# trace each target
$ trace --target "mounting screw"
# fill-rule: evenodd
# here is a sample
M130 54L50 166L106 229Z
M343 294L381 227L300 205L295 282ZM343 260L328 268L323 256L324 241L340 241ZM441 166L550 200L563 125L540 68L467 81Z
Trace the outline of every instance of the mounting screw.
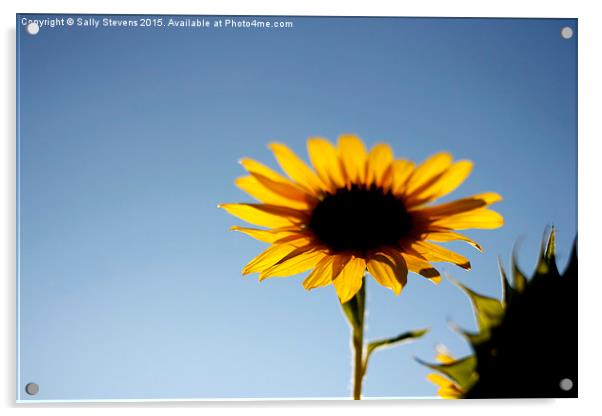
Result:
M27 33L31 35L35 35L39 32L40 28L37 22L31 22L26 25L26 29Z
M561 36L565 39L571 39L573 36L573 31L571 27L567 26L561 29Z
M573 383L571 379L567 378L560 380L560 388L564 391L570 391L573 387Z
M32 396L37 394L39 392L39 388L38 384L34 383L28 383L25 387L25 391L27 394Z

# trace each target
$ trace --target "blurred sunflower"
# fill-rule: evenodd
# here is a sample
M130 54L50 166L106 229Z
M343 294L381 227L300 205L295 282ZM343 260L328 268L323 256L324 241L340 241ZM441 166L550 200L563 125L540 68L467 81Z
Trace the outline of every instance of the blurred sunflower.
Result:
M429 363L416 359L423 364L438 372L427 375L427 379L439 387L438 394L444 398L578 398L578 264L576 239L566 269L561 274L556 264L555 233L553 227L546 241L542 244L534 273L530 279L519 269L513 253L511 264L513 285L500 263L502 286L502 298L498 299L477 293L452 279L468 296L472 304L478 331L467 331L453 326L469 343L474 353L458 359L451 356L443 347L439 347L436 359L439 363Z
M485 193L437 205L431 203L455 190L472 171L472 163L465 160L454 162L450 153L437 153L418 166L408 160L394 158L392 149L387 144L377 144L368 153L361 139L352 135L341 135L337 147L322 138L310 138L307 143L309 158L315 170L311 168L284 144L273 143L269 146L287 177L254 160L244 158L240 162L250 175L236 179L236 185L260 202L225 204L219 206L238 218L266 229L238 227L232 228L272 245L244 267L243 274L259 273L259 279L290 276L313 269L302 284L307 289L334 284L341 303L347 302L361 289L366 269L382 285L399 294L406 283L408 271L415 272L436 283L440 281L440 275L430 262L449 262L470 270L469 259L432 242L464 241L481 250L477 243L455 231L469 228L494 229L504 224L502 216L486 207L502 199L497 193Z

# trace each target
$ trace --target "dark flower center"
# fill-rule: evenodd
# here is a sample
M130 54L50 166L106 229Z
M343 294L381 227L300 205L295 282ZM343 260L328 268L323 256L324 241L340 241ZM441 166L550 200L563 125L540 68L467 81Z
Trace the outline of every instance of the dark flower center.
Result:
M314 207L308 227L321 242L335 252L346 251L358 251L363 252L386 245L394 245L411 230L411 216L407 211L402 200L396 197L390 192L386 192L375 186L369 187L354 185L349 189L343 187L332 194L328 194Z

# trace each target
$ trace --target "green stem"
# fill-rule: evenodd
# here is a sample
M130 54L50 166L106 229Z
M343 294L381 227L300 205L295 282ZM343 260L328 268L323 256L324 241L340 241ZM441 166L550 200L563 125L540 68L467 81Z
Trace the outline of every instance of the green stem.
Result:
M363 281L360 289L352 299L342 305L343 310L351 327L351 343L353 355L353 396L354 400L361 400L362 383L365 372L365 365L364 361L365 357L364 344L364 327L365 305L365 282Z
M363 376L365 372L363 358L364 354L363 347L363 325L360 327L354 327L352 331L352 337L354 360L353 373L353 396L354 400L360 400L361 398Z

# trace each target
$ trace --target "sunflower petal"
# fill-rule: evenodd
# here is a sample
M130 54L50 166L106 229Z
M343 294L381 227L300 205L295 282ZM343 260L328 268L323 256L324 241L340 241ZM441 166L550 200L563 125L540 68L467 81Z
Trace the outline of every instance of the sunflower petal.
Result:
M328 285L336 279L347 262L350 259L351 255L347 254L337 254L333 255L328 255L321 260L316 267L307 277L303 282L304 288L308 290Z
M273 244L283 244L290 245L295 247L299 247L306 246L313 243L313 238L306 234L307 233L299 232L294 234L282 237L275 241Z
M313 267L327 255L323 250L316 250L311 246L309 247L305 247L299 247L284 257L275 264L261 273L259 279L261 281L267 278L276 276L283 277L290 276L304 272Z
M279 195L291 200L308 203L308 201L315 202L315 197L303 191L303 190L289 182L283 182L275 181L267 177L257 173L251 174L264 186L271 191Z
M459 230L472 228L483 229L493 229L501 227L504 223L503 217L495 211L487 209L478 209L455 215L444 217L431 222L431 226L436 227L442 227Z
M299 233L299 231L294 229L286 229L287 227L280 229L271 229L267 230L236 226L232 226L230 230L241 232L250 236L260 241L268 243L273 243L278 240L288 236L295 235Z
M446 152L442 152L434 155L429 158L414 170L414 172L408 180L406 194L413 194L423 189L435 180L447 170L451 166L452 160L452 155Z
M308 290L319 287L326 286L332 282L332 276L329 272L332 266L334 260L334 256L326 256L320 260L316 266L308 276L304 279L303 283L303 287Z
M338 139L338 143L339 157L342 163L345 173L346 178L348 183L356 183L364 181L367 155L365 147L362 141L357 136L351 135L341 135Z
M408 179L412 174L414 170L415 166L413 162L407 160L403 160L394 160L392 166L392 181L391 188L395 194L401 194L404 190Z
M438 352L435 358L437 361L443 364L447 364L451 363L455 361L455 358L452 356L446 353L442 352Z
M451 166L443 176L441 181L442 183L437 194L432 197L436 199L446 195L452 192L460 186L468 177L472 171L473 167L473 163L467 160L463 160L455 163Z
M418 274L428 279L436 284L440 283L441 279L440 273L427 261L414 255L406 253L401 253L406 263L408 270Z
M434 232L427 234L423 239L436 242L438 242L462 241L466 242L477 249L477 250L482 251L482 247L477 243L473 240L461 234L450 231L443 231L439 232Z
M499 194L491 192L479 194L442 204L417 209L413 211L419 212L421 216L438 217L450 216L476 210L487 206L502 200L502 198Z
M434 373L427 374L427 380L439 387L437 394L442 398L447 399L456 399L460 397L463 393L462 389L452 381L438 374Z
M266 269L272 266L288 254L295 250L296 247L284 244L280 244L276 245L272 245L248 263L243 269L242 274L245 275L257 272L261 272Z
M363 258L355 257L354 256L349 259L340 273L334 281L334 284L336 291L341 303L344 303L348 301L358 292L362 285L363 277L366 267L366 263Z
M250 175L248 176L240 177L235 180L235 183L238 187L257 200L263 203L282 206L304 210L308 209L310 205L308 202L309 198L305 201L292 199L288 197L273 191L260 182L255 176Z
M452 263L469 271L471 267L469 260L463 256L438 245L422 241L417 241L412 244L412 249L416 250L422 257L429 261L446 262Z
M386 175L390 173L391 165L393 161L393 152L390 146L386 144L376 144L369 153L367 163L367 170L366 183L368 186L374 183L378 186L382 186Z
M439 387L447 387L452 381L436 373L429 373L426 378L431 382Z
M261 226L273 228L284 227L298 224L305 218L305 214L297 210L285 207L267 204L221 204L217 206L222 208L232 215L237 217L247 222Z
M284 176L263 164L259 162L249 158L243 158L238 161L250 174L258 174L277 182L289 183L289 184L293 185L294 183Z
M450 166L444 173L437 177L437 179L431 182L418 194L412 196L414 204L423 204L437 199L451 192L461 185L469 175L471 173L473 165L470 161L462 160L464 161L459 161Z
M345 185L345 181L344 174L341 167L336 148L327 140L319 137L309 138L307 143L309 158L319 176L324 183L330 186L330 190L333 191Z
M280 143L272 143L269 146L283 171L292 179L296 182L314 193L319 193L325 188L322 182L314 172L309 168L305 162L301 159L289 148L285 145Z
M398 296L407 282L407 277L408 269L404 259L400 254L392 250L380 250L373 253L368 257L367 268L369 272L381 285L391 289Z

